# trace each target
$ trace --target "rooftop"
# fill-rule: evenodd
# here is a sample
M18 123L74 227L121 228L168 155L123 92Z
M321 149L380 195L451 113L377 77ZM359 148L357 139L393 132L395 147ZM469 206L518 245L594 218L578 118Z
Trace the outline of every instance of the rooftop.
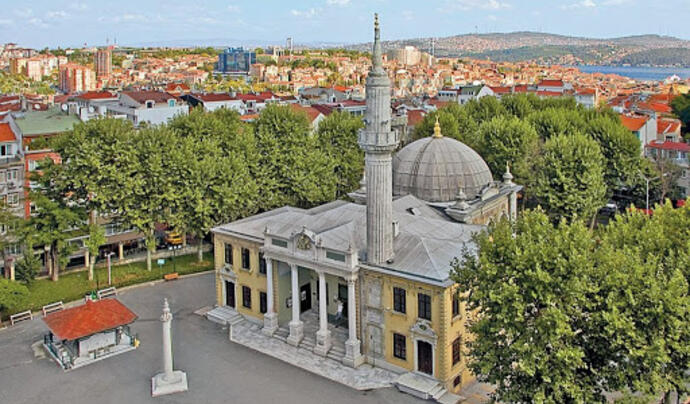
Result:
M62 340L74 340L92 335L101 332L113 329L120 326L129 324L133 322L137 319L137 315L130 310L116 299L105 299L94 302L89 301L85 304L48 315L43 319L53 334Z
M42 111L28 111L21 116L15 118L16 123L24 136L49 135L68 131L72 130L73 126L81 121L76 116L66 114L55 108Z
M16 141L16 137L9 124L10 123L0 123L0 142L12 142Z

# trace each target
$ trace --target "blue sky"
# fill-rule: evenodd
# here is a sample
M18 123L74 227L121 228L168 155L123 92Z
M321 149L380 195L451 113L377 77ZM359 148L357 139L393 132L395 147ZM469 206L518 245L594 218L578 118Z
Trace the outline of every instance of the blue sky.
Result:
M380 12L384 39L395 39L434 36L438 37L473 32L503 32L526 30L581 36L606 37L651 33L669 35L690 39L690 0L404 0L165 0L120 0L116 1L90 0L35 0L31 1L1 0L3 12L0 16L0 42L14 42L28 47L102 45L116 37L120 44L136 44L165 41L214 39L265 42L282 42L291 35L297 43L322 42L350 43L370 41L372 13Z

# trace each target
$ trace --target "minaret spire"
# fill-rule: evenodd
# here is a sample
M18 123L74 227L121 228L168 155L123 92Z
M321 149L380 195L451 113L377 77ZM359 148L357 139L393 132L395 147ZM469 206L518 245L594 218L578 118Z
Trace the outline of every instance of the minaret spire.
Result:
M383 68L378 15L375 15L374 28L374 42L372 56L372 68L366 80L366 100L365 127L359 134L359 145L365 152L365 160L367 228L367 256L366 261L371 264L384 264L393 258L393 237L392 186L392 153L398 145L399 139L397 132L391 130L391 89L389 77Z

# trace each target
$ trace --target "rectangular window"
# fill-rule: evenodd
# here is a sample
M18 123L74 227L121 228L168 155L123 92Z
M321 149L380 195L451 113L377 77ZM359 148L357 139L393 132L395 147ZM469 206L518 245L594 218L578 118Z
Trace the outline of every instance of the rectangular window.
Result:
M272 237L271 241L273 245L284 248L287 248L288 244L287 241L273 238Z
M406 360L406 337L400 334L394 333L393 336L393 353L394 357L401 359Z
M460 313L460 299L457 293L454 293L452 297L452 317L457 317Z
M4 183L6 180L6 172L4 171L0 171L0 183Z
M460 362L461 354L461 340L462 339L459 338L455 339L452 345L452 360L453 365L454 365Z
M7 205L11 207L15 207L19 205L19 194L17 193L12 193L7 195Z
M267 311L267 294L264 292L260 292L260 313L265 314Z
M251 307L251 290L250 288L246 286L242 286L242 293L243 307L250 309Z
M329 251L326 252L326 257L329 259L341 262L345 262L346 260L345 255L342 254Z
M428 295L422 293L418 293L418 317L422 319L431 320L431 297Z
M264 257L263 253L259 253L259 273L265 275L267 270L267 265L266 260Z
M241 248L242 258L242 268L246 270L250 270L250 253L249 249L245 248Z
M233 265L233 249L231 244L226 243L225 246L225 263L229 265Z
M406 313L406 290L402 288L394 287L393 290L393 308L395 312L402 313Z
M17 180L18 176L18 170L10 170L8 171L7 172L7 181L13 181Z
M6 156L10 154L10 146L8 145L0 145L0 156Z

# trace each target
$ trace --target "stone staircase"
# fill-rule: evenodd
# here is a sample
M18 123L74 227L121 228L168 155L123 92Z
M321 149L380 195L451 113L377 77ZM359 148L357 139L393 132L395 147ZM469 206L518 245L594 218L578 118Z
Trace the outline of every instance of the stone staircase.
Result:
M444 404L456 404L462 402L464 398L449 392L445 389L441 383L434 379L409 372L398 377L394 384L400 391L425 400L432 400Z
M244 320L244 317L233 309L227 306L219 306L207 312L206 315L207 319L213 322L223 325L232 325L240 322Z
M336 338L332 338L332 346L325 357L341 363L345 355L345 347L344 342ZM300 343L298 347L311 351L314 349L316 341L314 335L306 335ZM286 343L289 335L289 329L281 327L274 332L273 337Z

